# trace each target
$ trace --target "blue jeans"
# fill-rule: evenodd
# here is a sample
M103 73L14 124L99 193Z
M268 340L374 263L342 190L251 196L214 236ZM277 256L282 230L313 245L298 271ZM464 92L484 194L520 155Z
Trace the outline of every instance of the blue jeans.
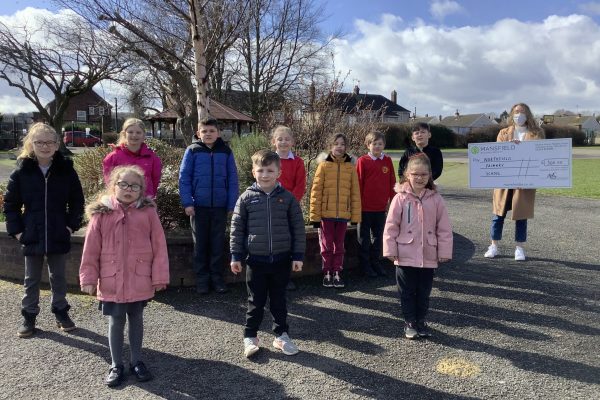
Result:
M502 239L502 234L505 217L504 216L494 215L492 219L491 228L491 240L498 241ZM515 242L526 242L527 238L527 219L520 220L515 220Z

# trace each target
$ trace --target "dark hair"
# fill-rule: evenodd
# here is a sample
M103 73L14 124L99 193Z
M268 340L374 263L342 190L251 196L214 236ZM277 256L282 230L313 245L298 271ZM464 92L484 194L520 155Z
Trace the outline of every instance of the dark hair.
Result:
M346 145L347 147L348 140L346 135L342 133L336 133L329 137L327 144L328 144L328 147L330 147L334 145L336 140L340 138L342 138L344 141L344 145Z
M433 179L431 165L429 157L423 152L419 152L409 157L407 165L404 171L404 175L401 178L401 182L408 182L407 175L412 166L417 165L421 165L426 166L429 172L429 178L427 183L425 187L428 189L435 190L435 185Z
M417 122L412 125L411 132L419 131L420 129L424 129L430 132L431 132L430 126L428 123L424 122Z
M219 129L219 123L217 119L210 117L205 117L200 120L198 124L201 125L209 126L213 126Z
M365 146L367 146L367 147L372 143L377 140L382 140L385 146L385 136L383 133L376 131L372 131L367 134L365 138Z
M264 149L258 151L252 155L251 159L252 161L253 167L266 166L270 165L274 163L278 169L281 169L281 163L279 155L275 152L270 150Z

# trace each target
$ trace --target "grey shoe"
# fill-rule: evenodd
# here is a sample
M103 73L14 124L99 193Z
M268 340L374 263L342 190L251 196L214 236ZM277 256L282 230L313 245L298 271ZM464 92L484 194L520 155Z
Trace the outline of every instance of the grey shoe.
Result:
M36 314L29 313L23 310L22 309L22 314L24 318L22 323L19 328L17 333L19 337L27 337L31 336L35 332Z
M259 341L260 340L256 337L245 337L243 341L244 347L244 356L248 358L250 357L260 350L259 345L258 347Z
M417 325L413 322L408 322L405 324L404 333L406 338L409 339L416 339L419 335L416 326Z
M281 336L277 337L273 342L273 347L280 350L287 355L296 355L299 351L298 347L291 340L285 331Z

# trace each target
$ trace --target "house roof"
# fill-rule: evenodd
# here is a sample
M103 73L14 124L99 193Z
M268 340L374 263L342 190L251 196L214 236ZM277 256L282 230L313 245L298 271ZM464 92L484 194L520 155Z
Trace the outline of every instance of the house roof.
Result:
M351 92L353 93L335 93L335 104L346 113L351 113L369 108L375 110L385 109L384 116L396 116L401 113L410 113L410 111L403 107L393 102L382 95L374 94L358 94Z
M101 105L110 109L112 109L112 105L109 103L92 89L88 91L80 94L76 96L73 97L76 98L85 95L91 95L92 98L96 99L96 105ZM45 109L49 109L54 107L56 101L54 100L53 100L46 104Z
M412 123L422 123L420 122L432 124L433 123L438 123L440 122L439 117L435 116L429 116L425 117L421 117L411 118L410 121Z
M553 116L553 120L549 122L544 122L546 123L560 125L569 125L577 127L585 123L591 119L596 119L592 116L576 115L564 115L562 116Z
M255 122L255 120L229 107L211 99L210 102L210 116L218 120L223 121ZM173 110L168 109L155 114L145 119L152 121L161 121L176 120L178 116Z
M475 123L479 119L483 117L488 118L485 114L481 113L479 114L468 114L456 116L456 115L443 118L439 123L448 127L469 127Z

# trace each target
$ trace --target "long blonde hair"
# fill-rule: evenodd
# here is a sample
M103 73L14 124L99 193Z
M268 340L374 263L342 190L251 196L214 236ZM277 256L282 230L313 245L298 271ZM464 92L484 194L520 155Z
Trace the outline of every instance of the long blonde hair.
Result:
M145 126L142 120L137 118L129 118L124 121L121 132L120 131L119 138L117 145L118 145L127 144L126 131L131 125L137 125L145 134Z
M28 133L23 140L23 146L20 153L18 157L19 159L23 159L28 158L35 159L35 155L33 147L33 143L36 137L40 134L46 133L50 134L54 136L57 143L60 141L60 138L53 127L47 124L42 122L38 122L31 126Z

